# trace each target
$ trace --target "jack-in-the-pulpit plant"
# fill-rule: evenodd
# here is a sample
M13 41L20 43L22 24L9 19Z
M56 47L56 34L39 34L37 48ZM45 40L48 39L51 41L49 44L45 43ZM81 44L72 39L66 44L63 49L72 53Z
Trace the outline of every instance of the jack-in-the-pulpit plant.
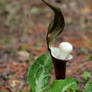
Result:
M51 52L52 54L52 51L55 55L56 57L56 51L57 51L55 47L51 47L49 46L50 40L51 42L54 38L55 37L61 33L63 28L64 28L64 19L62 13L59 8L50 4L44 0L41 0L50 7L55 13L54 19L50 24L49 29L47 35L47 39L48 49L51 50L52 50L49 55L49 53L42 54L40 57L39 56L36 60L29 68L28 75L28 82L30 86L30 92L68 92L66 91L71 92L92 92L92 80L89 81L86 85L84 91L81 91L81 90L77 88L78 82L75 78L70 77L63 80L56 80L51 84L49 86L49 84L51 77L52 63L53 65L52 60ZM58 48L60 51L60 53L57 53L57 57L58 55L59 57L64 59L68 58L70 54L72 51L72 45L69 43L63 42L65 43L61 43ZM63 56L62 55L61 57L62 53L64 53ZM65 52L66 50L67 52L67 53ZM64 45L66 44L67 46ZM55 50L52 49L54 48Z

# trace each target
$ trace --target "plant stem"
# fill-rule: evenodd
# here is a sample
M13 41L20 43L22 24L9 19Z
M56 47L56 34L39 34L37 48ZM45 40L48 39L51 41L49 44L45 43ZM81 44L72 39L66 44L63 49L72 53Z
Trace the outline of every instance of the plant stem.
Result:
M66 75L66 62L68 61L64 60L61 60L56 58L52 56L54 66L56 79L65 79Z

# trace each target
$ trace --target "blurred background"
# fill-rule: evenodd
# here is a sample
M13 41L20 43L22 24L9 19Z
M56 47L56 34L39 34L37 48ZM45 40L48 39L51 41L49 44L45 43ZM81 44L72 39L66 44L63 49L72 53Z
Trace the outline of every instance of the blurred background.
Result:
M43 4L41 0L1 0L0 3L0 88L1 92L3 91L1 90L6 90L10 92L9 89L14 91L19 90L29 90L29 87L27 83L27 76L28 66L33 63L35 59L43 53L47 51L46 40L46 34L48 30L48 27L49 23L53 17L53 13L51 9L50 9L44 4ZM49 2L61 8L62 11L65 19L65 27L63 33L62 33L57 41L56 45L62 41L69 41L72 45L73 43L74 50L72 54L73 54L73 60L69 61L67 65L67 76L71 76L75 77L79 80L81 84L85 84L85 77L90 78L90 77L92 73L92 0L46 0ZM52 70L52 82L54 79L54 73ZM80 87L83 88L83 86Z

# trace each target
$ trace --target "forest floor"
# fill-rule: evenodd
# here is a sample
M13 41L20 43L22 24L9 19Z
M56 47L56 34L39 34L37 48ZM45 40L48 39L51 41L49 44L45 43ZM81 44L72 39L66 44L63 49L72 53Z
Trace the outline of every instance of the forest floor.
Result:
M5 90L7 90L7 92L14 92L17 90L24 90L28 91L29 90L29 86L27 82L28 65L29 67L30 63L33 63L36 57L47 51L46 42L46 34L48 29L48 25L51 19L52 19L53 13L48 7L41 2L35 0L29 5L31 5L30 10L31 19L28 22L30 26L29 27L24 33L19 29L12 31L8 29L1 26L0 27L0 73L0 92L2 92ZM85 80L83 76L84 71L85 72L90 72L92 75L92 7L91 0L73 0L67 1L69 0L64 0L63 2L58 4L53 1L52 3L53 3L60 7L62 11L65 18L65 22L66 24L63 32L58 39L57 43L56 44L60 43L63 39L63 41L68 41L72 44L73 44L74 49L72 55L73 53L73 59L67 63L67 65L66 76L70 76L75 77L79 80L81 87L82 88L83 88L86 81ZM52 81L55 79L54 72L53 70L52 73ZM50 0L49 0L50 2L52 1Z

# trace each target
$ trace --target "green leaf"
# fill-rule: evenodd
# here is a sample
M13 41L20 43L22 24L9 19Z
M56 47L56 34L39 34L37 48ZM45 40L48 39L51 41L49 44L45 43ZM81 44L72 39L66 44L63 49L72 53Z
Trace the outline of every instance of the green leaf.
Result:
M92 80L88 81L88 82L85 87L84 92L92 92Z
M3 91L1 92L8 92L5 90Z
M71 92L83 92L79 89L77 88L71 89L73 88L69 88L68 91ZM65 90L65 92L66 92L66 91Z
M85 72L84 71L83 76L85 79L90 79L92 77L90 73L91 72Z
M69 92L75 92L76 86L77 88L78 81L76 79L69 77L69 78L64 79L66 80L55 80L50 87L47 92L65 92L67 90L71 90L69 89L73 90Z
M47 6L48 4L48 8L49 6L54 12L54 17L50 24L49 24L47 36L47 44L49 49L49 44L55 40L56 40L57 36L62 32L65 25L65 23L63 15L60 8L56 7L57 6L52 5L44 0L42 0Z
M78 89L77 88L75 92L84 92L82 90Z
M50 81L51 77L52 62L50 55L51 54L46 54L48 53L44 54L37 58L35 62L32 66L30 66L28 77L28 81L31 87L31 92L45 92L45 90L48 86L48 82Z
M88 50L87 49L83 47L83 49L82 47L80 51L84 53L88 53Z

